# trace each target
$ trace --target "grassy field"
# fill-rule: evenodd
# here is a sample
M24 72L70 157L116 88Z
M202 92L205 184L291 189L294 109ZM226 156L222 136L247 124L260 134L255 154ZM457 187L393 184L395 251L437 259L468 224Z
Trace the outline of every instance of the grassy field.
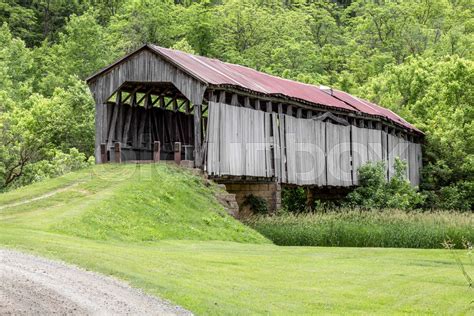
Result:
M214 188L205 186L199 179L185 172L162 165L137 167L136 166L99 166L5 194L0 195L0 245L26 251L61 260L126 280L150 293L166 298L199 314L398 314L403 313L474 314L474 291L468 287L450 253L444 250L351 248L285 247L275 246L256 232L227 216L213 198ZM468 261L464 252L457 252L467 264L466 268L472 272L474 265Z
M454 243L456 248L463 249L466 241L474 242L474 214L445 211L427 212L408 212L397 210L371 211L337 210L331 212L294 215L289 213L277 216L261 216L247 219L248 224L278 245L303 246L375 247L418 248L443 248L443 242L449 240Z

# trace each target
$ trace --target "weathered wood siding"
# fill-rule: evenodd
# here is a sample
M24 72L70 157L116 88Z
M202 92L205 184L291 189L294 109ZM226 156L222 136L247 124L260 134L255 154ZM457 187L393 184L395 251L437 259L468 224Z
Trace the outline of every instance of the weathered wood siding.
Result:
M97 104L102 104L125 82L170 82L189 100L194 104L202 104L204 93L208 86L185 73L170 63L165 61L159 56L148 50L142 50L98 77L93 81L88 84Z
M421 144L409 142L408 155L409 177L409 178L412 185L417 186L419 185L420 181L420 172L422 165L422 155Z
M358 127L352 125L351 128L351 140L352 138L351 147L353 178L353 184L357 185L359 182L357 170L362 166L370 162L377 162L385 159L383 153L384 144L382 141L385 136L386 139L386 134L381 130ZM387 151L386 146L384 151Z
M209 174L224 175L267 177L273 176L271 169L271 158L266 156L272 153L266 150L266 145L270 139L270 135L265 135L265 124L271 124L269 113L228 105L221 103L209 102L208 146L207 161L207 170Z
M369 162L385 161L387 165L393 165L396 156L406 160L409 166L407 175L413 185L419 185L419 170L421 166L421 146L381 130L361 127L340 125L313 119L296 118L289 115L265 112L248 108L229 105L222 103L210 102L209 107L207 170L210 175L224 175L269 177L275 177L279 182L298 185L339 186L350 186L358 184L357 168ZM393 166L387 170L387 176L393 176Z
M350 126L337 125L327 122L326 125L326 144L327 166L327 185L338 186L348 186L352 185L352 169L350 165Z
M146 83L157 82L167 82L171 83L189 100L196 105L201 105L207 85L190 76L152 52L146 49L138 52L114 67L107 72L99 76L88 84L96 103L96 112L95 116L96 130L96 160L100 161L100 144L105 142L108 136L107 132L109 128L107 119L110 115L107 108L106 104L111 95L126 82L142 82Z

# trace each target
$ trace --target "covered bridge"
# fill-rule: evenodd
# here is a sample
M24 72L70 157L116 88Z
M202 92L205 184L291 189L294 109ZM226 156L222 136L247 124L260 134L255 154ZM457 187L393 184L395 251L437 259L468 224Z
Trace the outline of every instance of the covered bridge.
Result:
M87 81L96 103L96 162L147 161L170 160L182 161L203 169L218 182L225 183L228 191L235 193L240 203L248 193L265 197L273 209L279 206L281 185L302 185L312 189L335 190L358 185L357 168L370 161L386 161L388 179L393 173L393 163L396 156L408 162L407 176L413 185L418 185L420 176L422 132L389 110L344 92L322 86L318 87L272 76L246 67L147 44L91 76Z

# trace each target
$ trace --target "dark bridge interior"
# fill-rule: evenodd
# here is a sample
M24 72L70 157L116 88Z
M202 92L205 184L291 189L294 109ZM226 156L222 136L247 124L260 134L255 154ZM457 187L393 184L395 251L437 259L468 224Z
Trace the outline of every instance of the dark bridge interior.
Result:
M179 142L181 146L181 160L193 160L194 134L193 107L189 100L180 93L172 83L158 83L126 82L107 100L106 107L108 127L105 152L108 161L115 160L115 147L120 144L121 161L134 161L153 160L154 148L159 141L159 160L174 160L175 143Z

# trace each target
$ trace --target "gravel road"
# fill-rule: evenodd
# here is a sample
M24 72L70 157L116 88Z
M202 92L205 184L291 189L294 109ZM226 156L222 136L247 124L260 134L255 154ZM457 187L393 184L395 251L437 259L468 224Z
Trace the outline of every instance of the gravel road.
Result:
M191 315L191 313L181 308L163 300L149 296L123 282L69 265L10 250L0 249L0 315L48 315L52 314L73 315Z

